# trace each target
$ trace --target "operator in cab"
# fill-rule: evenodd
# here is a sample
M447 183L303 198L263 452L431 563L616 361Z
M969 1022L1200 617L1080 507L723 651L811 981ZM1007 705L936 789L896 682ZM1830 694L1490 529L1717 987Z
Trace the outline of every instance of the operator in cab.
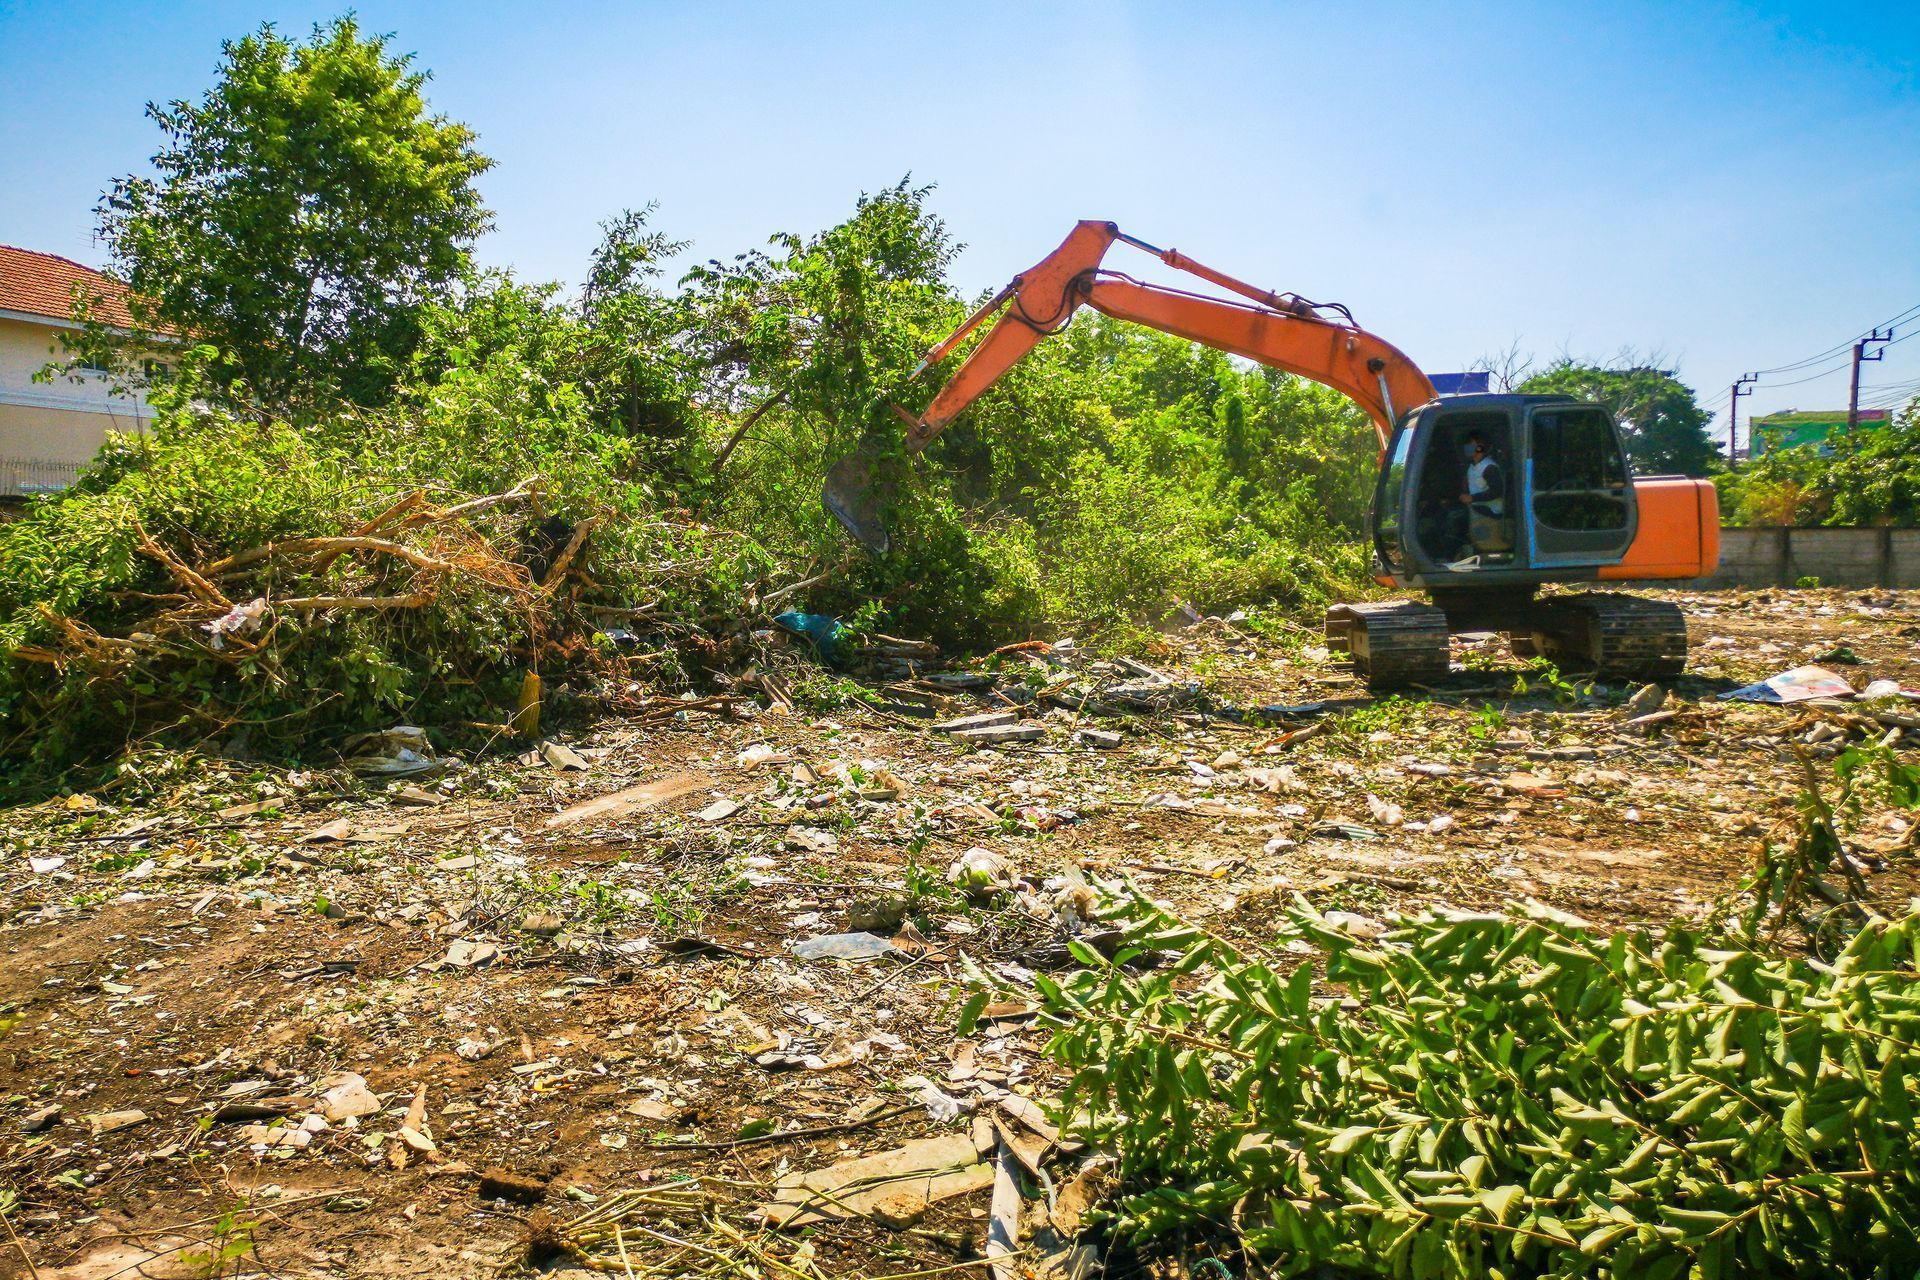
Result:
M1505 478L1499 465L1492 456L1485 435L1473 431L1466 438L1462 452L1466 465L1458 505L1447 512L1447 539L1456 549L1453 567L1473 567L1477 559L1469 534L1472 517L1476 515L1498 519L1504 515Z

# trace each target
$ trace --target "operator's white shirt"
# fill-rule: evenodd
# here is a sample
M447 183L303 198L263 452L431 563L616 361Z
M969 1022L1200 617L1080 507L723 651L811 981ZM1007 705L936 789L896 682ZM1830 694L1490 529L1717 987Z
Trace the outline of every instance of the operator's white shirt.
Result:
M1468 491L1475 504L1487 507L1492 515L1503 515L1503 496L1494 490L1487 478L1487 472L1497 465L1491 457L1483 457L1467 467L1467 481Z

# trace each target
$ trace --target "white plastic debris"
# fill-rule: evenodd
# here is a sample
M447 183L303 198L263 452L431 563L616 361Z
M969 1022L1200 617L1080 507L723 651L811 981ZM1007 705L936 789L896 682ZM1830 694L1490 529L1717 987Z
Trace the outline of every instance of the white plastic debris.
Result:
M225 649L225 638L230 635L250 635L259 632L269 605L263 596L244 604L236 606L226 614L204 625L203 629L211 635L211 647L217 650Z
M927 1107L929 1117L937 1123L946 1123L958 1118L967 1108L965 1103L959 1098L947 1093L925 1076L914 1075L901 1080L902 1085L915 1090L916 1099Z

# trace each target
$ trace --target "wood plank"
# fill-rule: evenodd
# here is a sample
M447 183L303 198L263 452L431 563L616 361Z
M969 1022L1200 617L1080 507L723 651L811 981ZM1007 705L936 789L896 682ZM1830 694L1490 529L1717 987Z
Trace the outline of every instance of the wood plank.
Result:
M650 808L700 789L706 785L705 780L692 774L678 773L652 782L639 785L577 803L546 819L545 826L551 828L598 820L615 820Z

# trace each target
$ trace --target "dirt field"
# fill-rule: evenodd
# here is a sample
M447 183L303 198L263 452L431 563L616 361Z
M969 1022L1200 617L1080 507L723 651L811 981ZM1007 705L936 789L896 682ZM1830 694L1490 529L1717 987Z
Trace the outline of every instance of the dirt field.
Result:
M984 691L921 682L878 694L891 709L689 711L657 728L615 718L560 735L584 769L501 758L390 788L228 762L148 763L101 793L5 814L0 979L0 1206L18 1241L0 1241L0 1276L245 1275L376 1277L493 1275L525 1266L528 1241L613 1194L697 1176L704 1203L655 1236L627 1236L635 1273L721 1273L718 1220L778 1262L759 1274L980 1274L987 1191L946 1199L902 1229L859 1218L786 1234L763 1232L753 1212L779 1176L969 1126L932 1118L942 1093L991 1111L1000 1095L1049 1097L1040 1036L1013 1010L962 1042L953 1029L963 959L1010 979L1063 964L1091 882L1124 876L1211 928L1259 945L1292 895L1369 920L1435 903L1484 908L1530 896L1619 927L1701 914L1732 889L1802 787L1789 738L1827 755L1863 728L1841 708L1729 703L1715 694L1820 657L1859 688L1877 678L1920 687L1920 594L1816 592L1684 594L1696 660L1654 720L1627 725L1626 688L1590 690L1523 671L1496 641L1462 643L1448 685L1416 697L1370 700L1309 633L1208 623L1170 634L1149 662L1174 682L1136 713L1097 717L1042 703L1013 707L1043 735L981 748L932 732L930 718L993 711L1065 670L1014 654ZM909 916L896 956L864 962L796 958L792 943L860 928L894 935ZM948 883L949 866L976 847L1000 856L1020 886L979 906ZM1874 889L1896 903L1915 891L1910 858L1875 864ZM1870 815L1868 849L1910 847L1912 834L1891 815ZM656 786L596 813L571 807L645 783ZM1212 713L1222 706L1295 708L1237 722ZM499 1169L527 1181L504 1196L480 1175ZM1075 737L1085 727L1119 734L1113 747Z

